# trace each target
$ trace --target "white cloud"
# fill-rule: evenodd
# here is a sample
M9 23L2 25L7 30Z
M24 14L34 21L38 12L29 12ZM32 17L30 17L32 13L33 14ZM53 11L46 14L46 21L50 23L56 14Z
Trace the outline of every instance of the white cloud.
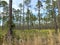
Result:
M13 5L13 8L18 9L20 8L15 5Z
M39 11L35 11L33 8L32 10L33 14L37 14L38 12Z

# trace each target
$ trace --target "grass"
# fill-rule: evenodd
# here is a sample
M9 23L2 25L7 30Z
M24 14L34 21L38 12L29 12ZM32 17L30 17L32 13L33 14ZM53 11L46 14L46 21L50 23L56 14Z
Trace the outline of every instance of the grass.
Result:
M0 38L3 38L7 32L7 30L0 30Z
M38 30L37 29L32 29L32 30L13 30L13 36L14 36L14 39L13 40L14 40L14 45L20 44L19 45L58 45L56 44L56 39L58 39L60 44L60 43L59 37L60 38L60 35L58 36L56 36L54 32L56 31L52 29L52 30L48 29L47 30L46 29ZM7 34L7 30L4 30L4 31L3 30L0 30L0 38L2 39L2 38L4 38L4 36ZM58 37L58 38L55 38ZM7 44L8 45L8 43ZM59 33L60 34L60 33ZM1 42L1 41L0 41ZM4 41L5 42L5 41ZM1 44L0 44L1 45Z

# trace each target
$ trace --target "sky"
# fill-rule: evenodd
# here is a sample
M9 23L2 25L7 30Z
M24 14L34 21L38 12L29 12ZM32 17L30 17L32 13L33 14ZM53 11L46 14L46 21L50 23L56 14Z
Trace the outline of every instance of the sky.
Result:
M14 8L18 9L19 3L23 3L23 0L13 0L13 8ZM32 5L35 5L37 1L38 0L32 0ZM9 0L4 0L7 1L9 4ZM34 3L33 4L33 2L34 2Z
M12 7L16 9L19 9L19 4L24 2L22 1L24 0L13 0L13 6ZM33 11L32 12L36 14L38 12L34 10L36 9L34 9L36 5L37 1L38 0L32 0L31 3L32 6L31 7L33 8L29 9ZM42 8L40 12L41 13L45 13L46 11L45 12ZM3 1L7 1L8 5L9 4L9 0L5 0ZM43 8L47 7L46 6L45 3L43 3L44 7ZM26 13L26 8L25 11ZM41 0L43 1L45 0ZM55 1L57 0L53 0Z
M13 0L13 6L12 7L16 9L18 9L19 8L19 4L24 2L22 1L24 0ZM31 5L32 8L29 10L33 10L31 11L35 14L37 14L37 10L36 12L35 9L34 9L36 5L37 1L38 0L32 0L31 3L32 7ZM3 1L7 1L8 5L9 4L9 0L5 0ZM44 7L46 7L45 4L46 3L43 3ZM43 13L43 9L41 9L41 13ZM25 11L26 13L26 8ZM43 1L44 0L42 0L42 1ZM44 10L44 12L45 12L45 11Z

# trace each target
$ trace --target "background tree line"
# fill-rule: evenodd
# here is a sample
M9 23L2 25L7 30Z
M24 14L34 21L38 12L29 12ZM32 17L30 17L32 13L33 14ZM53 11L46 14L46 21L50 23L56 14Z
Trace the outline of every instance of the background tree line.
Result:
M32 4L31 4L32 2L31 2L32 0L23 0L23 4L21 2L18 7L19 7L19 9L12 8L11 12L12 11L12 16L10 11L10 15L9 15L9 10L11 8L11 6L9 7L8 3L6 1L0 1L0 8L3 8L3 12L0 12L1 15L0 15L0 20L2 20L2 29L4 29L5 27L7 28L10 23L12 23L12 27L14 27L14 29L18 29L21 30L22 29L24 30L24 29L28 29L29 30L29 29L39 29L40 30L40 29L54 29L57 30L58 28L60 28L60 16L59 15L60 10L59 10L59 0L56 0L56 1L55 0L44 0L42 1L42 0L37 0L37 2L34 8L35 11L37 11L37 14L34 14L33 11L31 9L32 9ZM43 13L41 13L41 9L43 9ZM9 21L9 17L10 17L11 22ZM27 11L25 11L25 7ZM44 7L44 4L45 4L45 7ZM43 3L45 3L43 4ZM46 11L44 12L44 11ZM7 26L7 27L6 27Z

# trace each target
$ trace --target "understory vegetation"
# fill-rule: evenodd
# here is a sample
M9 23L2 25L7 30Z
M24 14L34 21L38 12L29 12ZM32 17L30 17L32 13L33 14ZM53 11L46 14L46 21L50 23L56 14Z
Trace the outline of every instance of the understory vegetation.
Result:
M60 45L60 38L59 40L60 36L60 33L57 34L59 35L55 34L55 30L45 29L41 30L33 29L31 30L14 30L13 32L13 36L11 41L12 43L12 45ZM5 31L1 30L0 31L0 45L8 45L9 41L8 43L8 37L7 39L6 35L8 31L9 30L3 30Z

